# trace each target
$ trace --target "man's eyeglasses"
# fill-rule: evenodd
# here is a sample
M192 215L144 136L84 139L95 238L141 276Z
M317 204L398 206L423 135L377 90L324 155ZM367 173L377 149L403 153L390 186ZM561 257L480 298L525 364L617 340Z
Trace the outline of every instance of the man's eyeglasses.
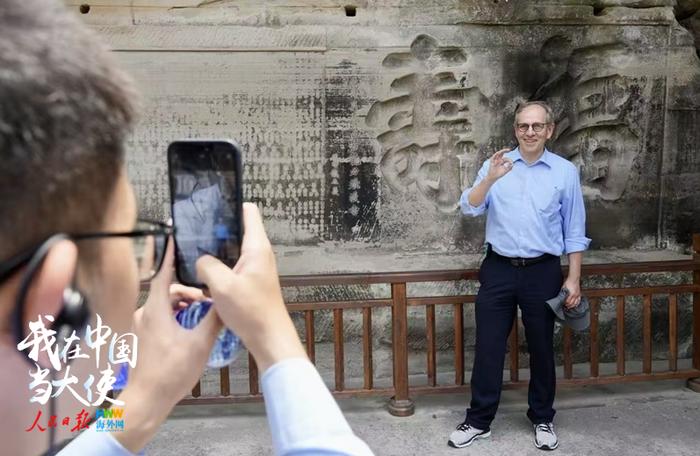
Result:
M133 231L125 232L83 233L69 235L70 239L76 241L122 237L131 238L133 242L134 252L137 263L140 282L144 282L152 279L161 269L169 236L174 233L174 228L163 223L139 219ZM0 282L5 280L28 262L29 262L39 246L35 246L18 254L6 261L0 263Z
M523 123L519 123L515 125L517 129L520 133L526 133L530 128L531 127L534 132L537 133L541 133L545 128L548 124L549 123L535 123L531 124Z

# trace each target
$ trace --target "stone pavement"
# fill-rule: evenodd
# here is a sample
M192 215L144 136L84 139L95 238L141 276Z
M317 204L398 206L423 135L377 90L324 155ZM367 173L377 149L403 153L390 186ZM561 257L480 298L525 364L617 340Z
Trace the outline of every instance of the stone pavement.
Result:
M603 455L626 456L655 455L700 456L700 395L685 388L682 380L615 385L559 388L556 405L558 412L555 422L561 445L552 455ZM353 428L374 450L377 455L545 455L534 447L531 427L525 416L527 397L526 390L504 391L498 416L492 426L492 436L463 449L451 449L446 444L448 434L463 418L466 397L455 395L437 395L416 398L416 414L408 418L394 418L385 412L385 399L344 399L340 404ZM271 455L270 437L261 403L219 406L185 406L177 408L147 448L146 455Z

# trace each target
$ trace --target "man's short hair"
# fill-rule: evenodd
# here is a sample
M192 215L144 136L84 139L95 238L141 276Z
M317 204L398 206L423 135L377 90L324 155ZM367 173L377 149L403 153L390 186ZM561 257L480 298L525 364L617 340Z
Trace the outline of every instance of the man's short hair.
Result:
M104 207L112 193L124 161L124 141L135 117L135 98L130 79L117 68L111 55L96 36L59 2L54 0L3 0L0 17L0 261L57 232L76 232L99 229L104 222Z
M538 106L544 109L546 114L545 121L548 123L554 123L554 116L552 108L544 101L529 101L519 104L516 109L514 117L514 123L516 123L518 115L526 108L532 106Z

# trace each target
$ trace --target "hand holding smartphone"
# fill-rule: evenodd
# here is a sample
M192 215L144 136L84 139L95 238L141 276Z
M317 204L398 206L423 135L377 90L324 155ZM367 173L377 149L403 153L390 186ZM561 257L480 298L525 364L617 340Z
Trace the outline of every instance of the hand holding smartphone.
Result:
M202 255L213 255L231 268L238 261L243 232L242 219L241 166L240 150L234 142L229 140L184 140L171 143L168 149L168 167L173 224L175 228L176 266L176 274L179 281L185 285L205 288L196 278L196 262Z
M234 142L226 140L187 140L172 142L168 149L168 163L172 216L175 230L176 264L176 276L182 284L203 288L207 287L197 281L196 262L203 255L215 256L230 268L239 260L243 233L242 214L241 165L240 150ZM243 347L241 341L230 329L224 328L220 332L211 352L207 365L213 368L223 367L234 361ZM177 323L191 330L202 320L211 307L211 301L193 303L176 314Z

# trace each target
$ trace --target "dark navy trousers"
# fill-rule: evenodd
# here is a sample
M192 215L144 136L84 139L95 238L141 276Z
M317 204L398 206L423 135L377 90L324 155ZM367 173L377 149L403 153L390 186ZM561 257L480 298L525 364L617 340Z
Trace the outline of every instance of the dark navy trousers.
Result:
M527 415L533 424L552 422L555 414L553 407L556 385L553 343L554 313L547 308L545 301L557 295L563 283L560 259L553 256L540 262L526 266L516 266L490 253L483 262L479 272L480 287L476 301L476 350L471 381L472 400L467 411L466 422L477 429L488 430L498 408L502 387L507 339L516 315L516 306L520 306L530 358L529 408Z

